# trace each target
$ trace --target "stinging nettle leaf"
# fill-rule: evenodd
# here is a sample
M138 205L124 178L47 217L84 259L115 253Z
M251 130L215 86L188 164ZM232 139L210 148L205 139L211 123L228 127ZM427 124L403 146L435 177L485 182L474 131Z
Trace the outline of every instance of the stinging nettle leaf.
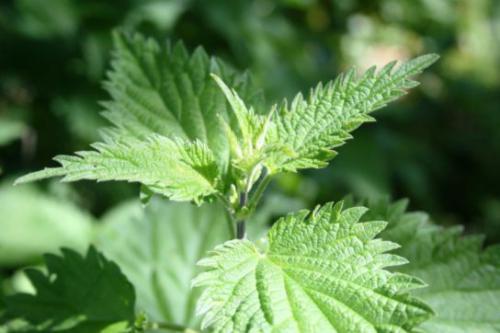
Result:
M277 156L271 169L275 173L283 170L292 171L305 168L320 168L326 166L328 161L337 154L332 149L341 145L351 138L350 133L363 123L374 120L369 114L405 94L405 91L419 84L409 78L419 73L437 60L438 56L434 54L427 54L404 63L395 69L396 62L391 62L377 72L374 66L358 78L354 69L353 69L324 85L320 83L316 88L312 89L309 95L306 99L299 93L291 103L284 102L279 107L275 118L276 128L273 134L269 136L269 142L280 143L288 146L293 154Z
M409 260L409 264L397 268L396 270L419 277L428 283L427 287L414 291L414 294L430 305L437 315L420 325L419 330L423 332L458 333L467 333L471 332L492 333L500 331L499 313L500 305L500 245L493 245L483 250L483 237L472 235L463 236L461 227L443 228L432 223L427 214L419 212L406 212L407 201L402 200L390 205L386 199L372 202L368 218L384 218L389 222L388 227L382 232L382 237L399 243L402 247L395 251Z
M200 270L195 264L208 250L230 238L229 230L223 208L219 205L209 204L197 207L189 203L178 203L166 201L154 196L146 208L142 210L139 203L135 201L116 208L105 216L95 244L105 255L118 263L123 271L134 285L137 292L137 306L139 310L144 311L151 320L161 322L168 322L195 328L199 325L199 320L195 315L195 305L200 291L191 289L190 281Z
M57 332L74 333L97 332L124 332L128 327L132 327L135 319L135 292L133 287L117 266L91 247L84 257L71 250L62 250L62 255L46 255L45 260L48 272L44 274L40 271L35 269L26 270L27 275L36 290L36 294L28 294L20 293L5 297L5 307L4 320L23 320L29 324L29 332Z
M117 180L123 180L131 182L139 182L146 185L153 191L167 196L173 200L193 200L198 202L203 198L216 193L220 176L215 158L209 148L203 142L184 142L180 140L172 140L162 136L154 135L141 142L131 138L121 142L93 144L95 151L78 152L75 156L59 156L54 159L62 165L57 168L48 168L19 178L15 183L18 184L54 176L64 176L63 181L72 181L87 179L100 181Z
M375 221L359 223L360 218L367 209L359 207L342 210L342 203L326 205L312 212L300 211L279 220L268 233L267 243L258 245L246 240L233 240L216 247L212 254L198 263L208 269L192 281L195 286L205 288L198 304L198 312L204 315L203 326L210 327L216 332L272 332L409 332L433 313L424 303L409 295L408 291L424 286L421 280L405 274L393 273L383 268L407 263L403 258L386 252L399 247L394 243L373 238L386 226L385 222Z

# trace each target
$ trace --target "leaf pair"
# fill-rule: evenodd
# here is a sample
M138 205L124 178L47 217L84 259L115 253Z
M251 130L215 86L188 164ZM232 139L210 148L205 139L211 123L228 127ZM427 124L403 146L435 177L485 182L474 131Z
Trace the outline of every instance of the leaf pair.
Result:
M405 259L385 252L398 246L394 243L372 238L386 226L385 222L358 222L367 209L361 207L345 209L340 204L329 204L312 212L300 211L279 220L268 233L268 243L256 245L246 240L233 240L217 247L212 255L199 263L209 269L194 280L194 285L206 287L198 302L198 312L204 314L204 326L210 326L214 331L251 332L283 331L300 332L390 332L410 329L428 317L431 310L406 292L423 285L419 280L404 274L390 272L383 268L405 263ZM48 274L29 269L28 275L36 290L36 295L18 294L6 298L6 319L26 321L32 332L123 332L134 327L136 292L116 265L91 248L84 258L75 252L64 250L62 256L46 255ZM210 215L189 218L188 205L179 210L155 201L148 207L147 220L151 233L141 224L136 225L150 237L151 250L144 252L143 237L135 238L140 232L129 233L128 247L103 245L107 253L122 262L127 273L136 283L141 307L150 311L154 319L172 322L184 318L183 324L195 323L191 310L198 296L198 290L191 294L181 287L194 276L193 266L188 264L216 243L224 233L220 228L220 216ZM178 242L195 235L203 238L199 243L199 251L194 251L191 245ZM201 227L198 222L208 222L209 233L202 234L189 232L190 227ZM172 217L171 221L156 221L160 215ZM117 238L108 233L107 242L116 242ZM174 298L176 288L181 288L180 298ZM170 235L170 240L160 246L165 235ZM176 255L167 255L166 251L171 251L175 245ZM176 215L189 221L174 221ZM124 231L122 224L113 226ZM160 265L163 258L169 266ZM175 232L165 232L165 227Z
M78 152L76 156L60 156L55 159L62 166L46 169L21 178L16 182L21 183L54 176L64 176L63 181L90 179L99 181L122 180L141 183L155 192L175 200L200 202L214 196L230 197L235 192L248 192L265 167L270 174L301 169L324 167L335 154L332 149L344 143L361 123L372 120L370 113L402 95L406 89L414 87L417 83L409 78L419 73L437 59L437 55L426 55L407 62L395 69L395 63L390 63L377 73L374 67L358 78L354 69L325 85L318 85L305 100L300 93L289 105L286 101L267 112L262 103L262 94L253 85L248 76L239 74L217 59L208 57L200 47L190 56L182 45L160 47L157 43L137 35L130 37L120 34L115 34L115 56L106 86L113 100L103 103L106 110L103 114L114 126L103 131L104 143L94 144L94 151Z
M205 288L197 310L205 315L204 324L216 331L266 332L271 331L314 332L497 332L500 328L497 321L500 295L500 254L498 245L481 251L481 238L476 236L461 237L458 228L443 229L431 223L424 213L406 213L404 201L392 204L383 201L369 203L370 210L365 214L365 208L342 208L340 204L329 204L313 212L301 211L280 219L268 233L267 242L231 241L217 247L201 264L209 268L195 279L195 284ZM214 206L195 207L164 202L154 199L143 214L138 207L117 211L106 218L99 245L106 255L118 262L137 290L137 307L154 320L172 322L196 329L198 320L194 317L194 309L200 290L189 291L189 281L197 272L192 264L208 249L227 237L222 212ZM37 295L8 296L6 301L10 332L37 332L49 330L67 332L121 332L133 323L135 297L130 285L114 264L92 250L84 257L64 250L62 257L47 256L48 274L32 271L28 274L36 288ZM401 243L400 249L395 243L374 238L379 231L382 238ZM431 312L423 301L430 305L436 314L429 319ZM410 264L395 266L406 262L400 255L410 260ZM194 233L199 228L204 228L202 233ZM423 279L428 285L423 285L418 278Z

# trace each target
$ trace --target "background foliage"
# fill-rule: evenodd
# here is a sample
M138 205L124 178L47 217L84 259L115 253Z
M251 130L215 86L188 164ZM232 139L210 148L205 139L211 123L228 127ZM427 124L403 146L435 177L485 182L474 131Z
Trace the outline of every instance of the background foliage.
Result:
M191 49L202 44L209 54L217 55L239 69L251 68L258 83L268 92L269 103L308 89L318 81L331 79L348 66L355 65L360 69L429 52L441 54L441 61L420 78L422 86L381 112L378 124L366 126L357 131L356 140L339 149L339 155L329 168L300 175L284 175L272 184L271 195L289 210L338 199L351 192L361 197L409 197L412 207L428 211L444 224L466 224L466 232L478 231L487 234L487 242L500 241L500 112L500 2L493 0L382 0L370 1L260 0L250 1L142 0L110 1L88 0L31 0L9 0L0 4L0 160L2 184L0 191L0 262L3 276L11 275L21 266L39 261L41 252L53 249L55 244L80 248L92 237L91 230L109 209L138 193L137 186L119 183L98 184L87 182L68 185L48 182L24 189L11 187L13 176L51 164L52 156L84 149L98 138L98 128L106 124L99 114L102 108L96 101L107 99L100 83L110 60L111 30L117 27L144 32L162 39L181 40ZM6 282L6 289L23 289L23 277ZM47 232L42 238L35 224ZM33 222L34 213L40 221ZM37 214L43 206L44 214Z

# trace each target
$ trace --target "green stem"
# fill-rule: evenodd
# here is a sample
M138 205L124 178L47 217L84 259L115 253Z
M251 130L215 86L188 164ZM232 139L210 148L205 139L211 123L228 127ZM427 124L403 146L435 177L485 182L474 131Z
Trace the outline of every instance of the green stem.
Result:
M246 223L245 219L241 219L236 222L236 238L239 239L244 239L246 236ZM245 207L248 201L248 192L246 191L242 193L241 192L239 206L241 208Z
M250 201L248 206L249 208L249 214L253 213L267 187L271 181L271 177L267 175L265 175L261 181L259 183Z
M239 220L236 225L236 238L239 239L244 239L246 236L246 221L244 220Z
M235 212L234 209L229 202L224 196L220 195L218 197L224 204L226 208L225 212L231 239L244 239L246 236L246 218L242 218L241 215L248 217L253 213L262 196L270 182L271 178L268 174L265 168L262 177L262 178L258 183L257 187L249 201L249 193L253 175L255 171L253 169L250 176L248 179L247 187L240 194L238 207ZM246 210L242 215L240 210L246 207Z
M224 207L224 211L226 215L226 219L228 226L229 231L230 239L234 239L236 236L235 226L234 219L232 212L231 206L227 198L222 195L218 194L220 195L217 195L218 199L223 203Z
M226 215L226 219L228 226L229 231L230 239L235 239L236 237L236 233L234 219L233 215L230 211L229 208L227 208L224 210Z

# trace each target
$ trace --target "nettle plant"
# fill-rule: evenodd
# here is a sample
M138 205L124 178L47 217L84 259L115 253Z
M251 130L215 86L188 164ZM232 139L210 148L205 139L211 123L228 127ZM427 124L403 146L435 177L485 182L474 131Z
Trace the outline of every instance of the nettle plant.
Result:
M494 246L482 251L482 238L474 236L461 237L461 229L437 227L422 213L407 213L405 202L367 202L368 209L347 200L289 214L275 222L263 237L247 236L262 205L258 205L268 184L278 173L325 167L336 154L333 149L343 144L360 124L374 120L370 115L418 84L410 79L437 60L437 55L424 55L397 66L393 61L379 70L370 67L362 76L351 70L332 81L312 89L306 98L299 94L290 102L284 101L267 108L261 91L254 86L248 74L240 74L216 58L209 57L200 47L190 55L182 44L160 46L157 42L135 35L116 34L114 60L105 85L111 96L103 114L113 126L102 131L102 142L92 145L93 150L55 157L61 166L47 169L19 178L17 184L62 175L64 181L91 180L102 181L117 180L141 183L141 197L148 206L133 217L120 215L119 222L96 239L97 248L91 247L85 256L66 249L59 255L46 255L46 272L33 269L26 271L36 293L5 296L3 321L12 332L129 332L150 331L291 332L500 332L500 248ZM198 204L173 204L166 199Z

